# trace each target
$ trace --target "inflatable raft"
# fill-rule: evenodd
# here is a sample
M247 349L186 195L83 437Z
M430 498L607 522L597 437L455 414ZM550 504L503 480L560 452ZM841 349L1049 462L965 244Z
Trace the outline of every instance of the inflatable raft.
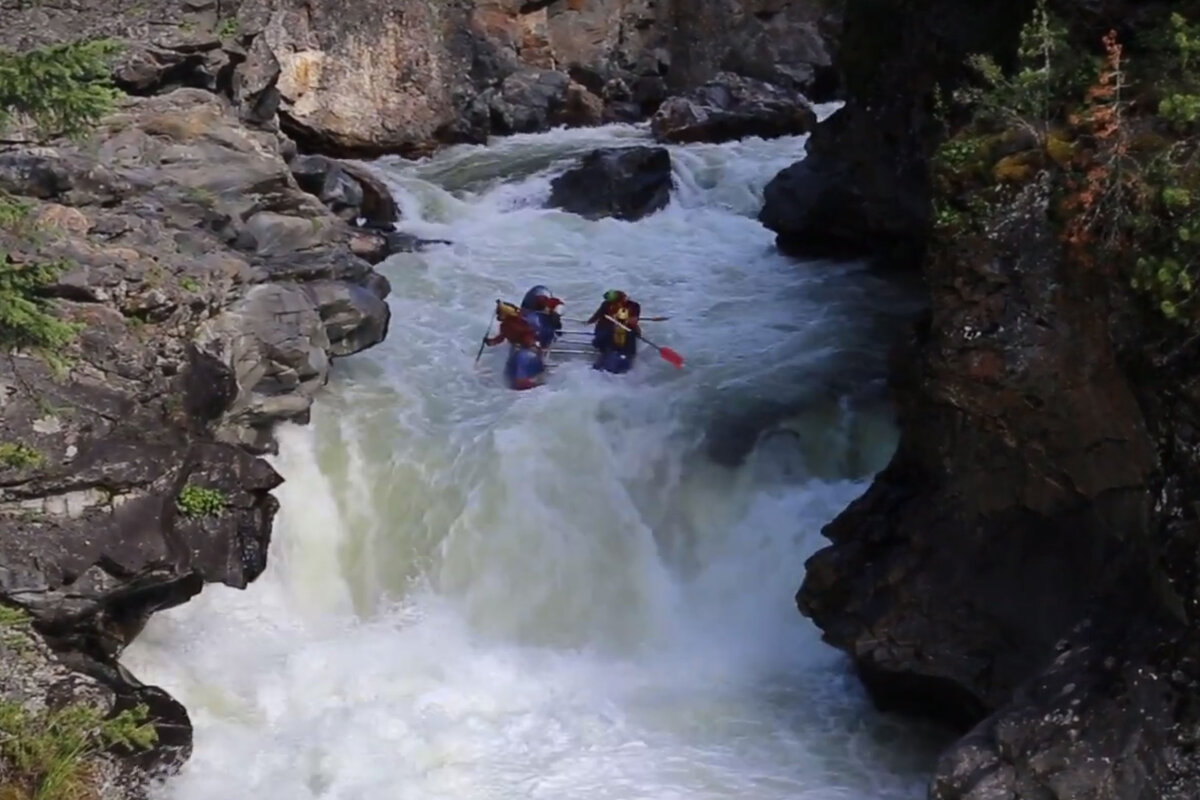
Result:
M628 340L624 348L596 347L608 343L582 339L583 332L572 335L581 337L577 344L573 342L559 350L554 346L559 344L562 333L560 320L540 310L540 298L554 296L545 285L535 285L525 295L520 306L522 318L531 325L536 332L538 342L544 351L518 347L510 344L503 372L505 384L511 389L522 390L533 388L544 383L549 365L546 361L546 354L553 358L557 352L566 355L592 355L593 369L618 374L626 373L633 367L637 356L636 339Z

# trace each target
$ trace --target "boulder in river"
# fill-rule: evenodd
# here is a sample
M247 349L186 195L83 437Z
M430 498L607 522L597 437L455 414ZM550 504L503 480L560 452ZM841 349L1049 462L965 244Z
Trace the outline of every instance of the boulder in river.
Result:
M669 202L672 187L671 162L669 153L665 148L637 146L625 148L601 148L587 154L579 165L553 180L548 206L559 208L592 219L608 217L631 221L637 220L664 208Z
M672 97L662 104L651 119L651 127L655 137L662 142L683 143L706 142L716 143L748 137L774 138L811 132L817 121L816 114L810 102L800 93L758 80L727 73L722 73L700 87L683 95Z

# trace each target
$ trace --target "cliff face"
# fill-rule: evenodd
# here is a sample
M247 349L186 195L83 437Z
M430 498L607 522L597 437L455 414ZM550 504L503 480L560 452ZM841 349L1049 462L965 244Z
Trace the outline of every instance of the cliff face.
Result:
M0 361L0 605L23 609L32 625L21 639L36 659L13 658L0 683L0 705L17 701L29 712L50 701L107 710L146 705L159 742L138 766L170 766L191 747L186 711L158 689L140 685L116 660L153 611L185 602L210 581L244 588L264 570L279 476L254 454L270 448L270 429L278 420L305 420L313 395L327 380L330 359L351 354L381 341L388 328L387 284L360 255L377 260L387 252L373 235L350 227L296 183L274 133L244 128L222 99L201 89L180 89L166 95L128 100L84 143L0 151L0 192L25 204L35 233L0 241L13 269L63 258L71 265L43 290L59 318L80 324L79 335L52 359L20 349ZM128 766L112 769L126 777L99 794L118 797L138 783ZM69 667L78 674L44 682L45 697L29 688ZM0 765L0 786L15 779ZM42 638L60 655L48 661Z
M1113 195L1089 191L1112 153L1131 169L1193 142L1159 117L1159 100L1181 86L1153 36L1167 29L1168 10L1195 14L1194 4L1050 3L1066 26L1064 57L1106 63L1100 37L1114 27L1126 44L1125 140L1094 110L1034 137L951 117L947 133L935 114L934 85L947 92L963 84L965 55L990 52L1010 66L1030 7L995 2L956 10L953 3L849 2L840 62L851 94L847 107L813 135L810 160L787 170L772 185L762 217L792 252L872 256L894 267L921 269L929 290L929 311L894 353L892 380L902 431L898 452L868 491L824 530L832 544L813 556L796 600L832 643L850 654L879 705L944 718L968 733L939 763L930 794L938 799L1193 797L1200 775L1195 747L1200 731L1200 638L1197 634L1200 476L1200 364L1194 327L1165 319L1126 266L1174 250L1145 232L1170 215L1158 209L1156 173L1144 173L1146 192L1109 182L1128 197L1129 213L1098 205ZM1087 235L1072 228L1073 203L1092 203ZM1091 247L1087 260L1075 253L1079 241ZM1166 186L1193 184L1182 172Z

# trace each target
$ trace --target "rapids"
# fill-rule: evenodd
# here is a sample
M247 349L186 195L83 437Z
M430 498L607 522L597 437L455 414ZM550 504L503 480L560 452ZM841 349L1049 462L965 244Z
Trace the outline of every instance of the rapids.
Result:
M590 148L640 141L644 127L610 126L525 136L451 149L419 163L387 158L370 164L393 187L409 232L454 243L391 258L379 267L392 283L392 324L384 344L339 364L309 426L284 426L275 465L285 479L267 571L245 592L212 585L191 603L156 615L122 660L141 680L163 686L188 707L196 728L193 758L160 792L167 800L309 799L806 800L921 798L937 736L873 712L844 662L795 609L793 597L822 526L864 489L896 445L882 383L886 350L915 307L912 293L851 265L797 264L774 253L771 234L755 221L765 182L803 153L804 138L671 147L676 185L669 208L640 222L595 221L541 208L552 178ZM502 346L473 361L498 296L515 301L539 282L567 301L567 317L587 318L607 288L623 288L664 323L645 323L645 335L684 354L688 366L677 371L643 345L633 373L612 377L566 359L539 390L512 393L501 386Z

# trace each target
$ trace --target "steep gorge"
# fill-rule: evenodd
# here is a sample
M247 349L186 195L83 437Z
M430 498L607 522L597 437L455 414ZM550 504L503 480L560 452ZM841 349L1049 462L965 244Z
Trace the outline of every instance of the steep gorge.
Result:
M682 8L653 2L431 2L345 4L260 0L175 3L0 0L0 45L19 50L95 36L111 37L123 47L112 74L128 97L84 141L10 142L0 151L0 190L26 204L44 237L2 242L13 264L30 264L61 257L73 265L46 289L58 313L82 325L81 335L61 354L69 369L61 376L36 354L16 353L1 365L0 599L29 616L0 618L0 696L30 711L77 701L102 714L145 703L159 740L146 754L113 750L94 764L95 790L105 797L140 796L148 774L176 769L192 746L187 711L158 688L143 685L119 664L120 654L154 612L185 602L211 581L244 588L264 570L280 476L258 456L274 449L272 430L279 421L304 421L335 360L382 342L389 329L388 283L370 267L409 241L388 231L397 212L386 191L356 168L297 153L299 148L343 155L385 152L422 153L449 142L481 141L489 135L647 116L672 92L686 92L725 70L818 93L828 87L826 38L836 33L836 18L818 4L749 0Z

